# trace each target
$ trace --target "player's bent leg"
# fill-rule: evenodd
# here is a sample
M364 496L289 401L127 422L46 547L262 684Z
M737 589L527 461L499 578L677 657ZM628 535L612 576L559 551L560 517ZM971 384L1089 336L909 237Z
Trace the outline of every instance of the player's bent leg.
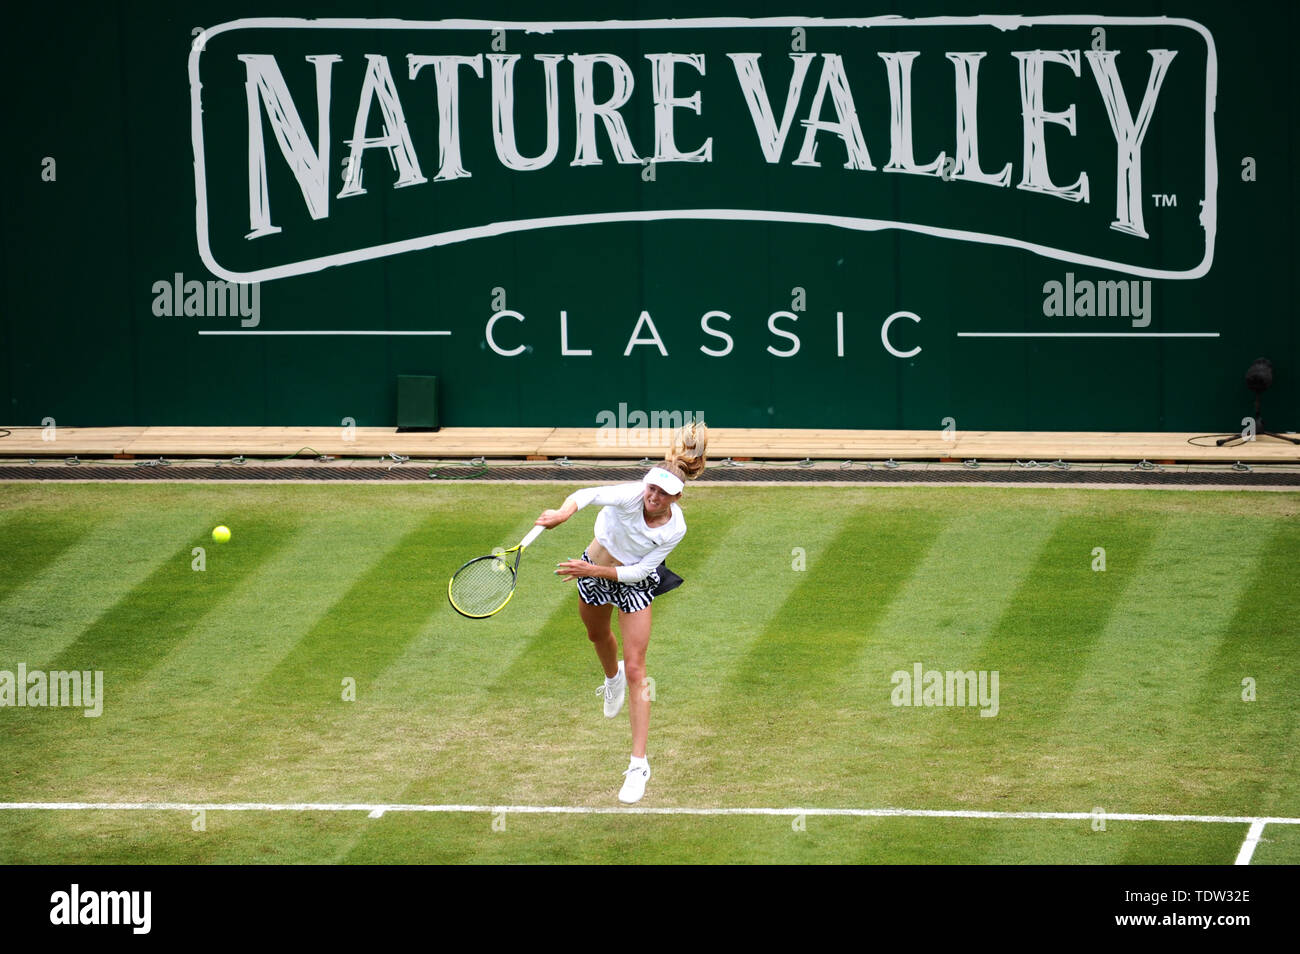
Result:
M622 708L626 693L623 663L618 660L618 645L610 625L614 606L607 604L595 607L587 603L579 597L580 615L587 629L588 637L595 649L606 676L604 682L595 692L601 696L604 714L608 719L617 716Z
M611 628L611 620L614 607L610 604L593 606L585 602L579 594L579 612L588 636L594 647L606 677L616 677L618 670L618 645Z

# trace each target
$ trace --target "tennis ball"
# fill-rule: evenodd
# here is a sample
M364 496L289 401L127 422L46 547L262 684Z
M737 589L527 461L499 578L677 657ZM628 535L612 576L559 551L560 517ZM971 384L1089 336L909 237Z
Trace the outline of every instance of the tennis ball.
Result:
M212 532L212 537L215 542L222 543L228 542L231 537L231 532L229 528L223 525L215 528Z

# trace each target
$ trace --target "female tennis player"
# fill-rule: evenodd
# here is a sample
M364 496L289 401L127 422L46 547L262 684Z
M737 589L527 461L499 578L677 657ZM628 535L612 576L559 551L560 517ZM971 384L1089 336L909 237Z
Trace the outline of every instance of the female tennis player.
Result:
M632 740L631 758L618 798L624 804L640 801L651 773L646 754L650 706L645 669L646 654L651 632L651 601L682 581L662 564L687 532L679 504L685 480L697 478L706 465L707 427L700 421L678 430L664 462L652 468L642 481L580 490L570 495L560 509L544 511L535 524L546 527L556 527L592 502L603 506L595 521L595 537L580 559L558 563L556 574L577 582L580 616L606 677L597 693L603 697L605 717L617 716L628 693ZM618 609L624 659L618 659L618 644L610 627L614 609Z

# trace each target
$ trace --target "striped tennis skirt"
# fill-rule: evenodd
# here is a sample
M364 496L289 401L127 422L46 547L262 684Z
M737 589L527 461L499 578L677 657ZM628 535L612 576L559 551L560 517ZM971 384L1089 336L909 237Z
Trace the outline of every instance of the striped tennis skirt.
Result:
M624 613L632 613L647 608L656 597L680 585L683 580L662 564L643 580L636 583L622 583L595 577L581 577L576 580L581 600L589 605L596 606L612 604ZM584 550L582 560L590 562L588 553Z

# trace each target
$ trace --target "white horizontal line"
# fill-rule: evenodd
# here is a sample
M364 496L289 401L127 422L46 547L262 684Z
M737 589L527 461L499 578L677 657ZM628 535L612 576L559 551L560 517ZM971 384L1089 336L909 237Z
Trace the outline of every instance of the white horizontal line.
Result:
M996 819L1145 821L1162 822L1300 825L1300 818L1177 814L1151 814L1108 812L1018 812L1010 811L824 808L810 807L741 807L735 808L559 806L508 805L340 803L307 803L49 802L2 802L0 810L174 811L311 812L364 812L375 817L392 812L459 813L567 814L584 815L619 814L709 816L800 816L897 817Z
M449 336L453 332L440 330L426 331L383 330L224 330L200 330L197 334L204 335L280 335L284 336L313 335L329 336L338 335L408 336L423 336L436 335Z
M957 337L1004 337L1008 338L1021 337L1068 337L1085 338L1092 337L1115 338L1139 337L1158 338L1218 338L1220 333L1106 332L958 332Z

